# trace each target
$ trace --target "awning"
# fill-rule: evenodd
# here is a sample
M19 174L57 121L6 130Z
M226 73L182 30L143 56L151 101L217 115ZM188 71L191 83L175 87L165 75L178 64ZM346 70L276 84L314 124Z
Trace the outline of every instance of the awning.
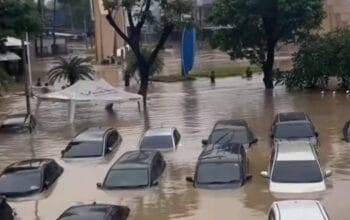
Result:
M6 39L5 46L10 47L22 47L22 44L21 39L19 39L12 37L7 37ZM29 42L25 41L24 42L25 45L29 45Z
M70 105L70 110L69 121L72 122L74 121L75 107L75 103L80 102L96 102L113 103L136 102L139 104L142 100L142 96L137 94L131 93L114 87L108 83L103 79L93 81L87 80L83 80L79 81L73 85L63 90L55 92L44 94L37 95L38 100L38 104L37 109L38 109L42 101L61 102L66 102Z
M0 53L0 61L10 61L21 60L21 58L16 54L12 52L8 52L4 53Z

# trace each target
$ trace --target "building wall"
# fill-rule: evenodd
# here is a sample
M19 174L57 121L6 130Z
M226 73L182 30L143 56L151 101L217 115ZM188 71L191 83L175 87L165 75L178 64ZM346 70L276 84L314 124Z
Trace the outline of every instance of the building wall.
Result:
M125 44L124 40L117 34L115 32L106 19L107 11L104 10L103 4L103 0L93 0L93 16L95 23L95 30L96 52L96 57L98 62L102 64L102 61L108 57L113 56L120 54L120 49L124 48ZM119 10L115 15L115 19L118 25L124 33L127 33L127 23L125 13L123 10Z
M326 3L325 7L327 15L323 25L323 28L325 32L331 31L342 27L349 26L350 24L350 1L348 0L327 0Z

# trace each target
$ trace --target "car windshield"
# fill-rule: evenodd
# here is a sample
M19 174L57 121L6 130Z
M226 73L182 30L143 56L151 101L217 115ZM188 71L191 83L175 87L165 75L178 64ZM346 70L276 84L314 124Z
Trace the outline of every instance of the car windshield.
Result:
M87 141L83 142L72 142L68 145L67 149L64 153L63 157L65 158L69 158L88 157L97 157L102 156L103 150L103 143L100 141Z
M289 123L287 124L281 124L277 125L274 132L275 138L309 138L315 136L315 133L312 128L310 124L311 123Z
M273 169L272 176L272 182L289 183L308 183L321 182L323 179L319 164L315 161L276 161Z
M242 128L243 129L236 129L234 130L234 134L232 138L232 141L230 142L244 144L249 143L248 137L247 130Z
M173 141L172 136L167 136L163 135L165 136L145 136L142 140L141 145L140 143L140 148L149 148L147 149L154 148L160 149L167 148L173 148Z
M200 184L220 184L238 182L241 180L241 172L240 167L238 163L203 163L199 165L197 172L197 182Z
M81 207L75 207L71 208L64 213L59 219L62 220L83 220L81 219L88 220L104 220L106 215L106 212L107 214L109 210L108 207L103 207L95 206L97 207L89 206L83 206Z
M147 169L114 169L109 172L104 184L106 188L114 188L143 187L147 186L149 184L149 180L148 173Z
M222 144L226 143L231 142L231 141L233 137L233 133L231 129L215 129L212 133L210 137L209 143L212 144Z
M3 193L22 193L26 192L37 191L41 189L42 179L41 172L37 170L33 170L31 169L29 170L20 170L7 173L3 174L0 178L0 194Z

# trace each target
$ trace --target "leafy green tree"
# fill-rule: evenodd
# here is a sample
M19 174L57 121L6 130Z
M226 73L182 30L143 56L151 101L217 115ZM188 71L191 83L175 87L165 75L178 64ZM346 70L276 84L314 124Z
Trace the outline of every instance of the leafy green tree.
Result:
M273 72L275 49L277 43L282 42L286 43L295 41L308 34L314 29L319 27L324 17L324 0L226 0L218 0L209 19L213 25L220 27L214 34L212 42L213 46L225 51L234 59L246 58L253 64L260 65L264 73L264 82L267 89L273 89Z
M134 54L136 59L140 77L140 88L138 93L144 97L144 104L146 104L148 85L151 69L156 60L159 53L162 49L168 38L176 26L181 23L181 15L190 11L191 5L191 1L173 0L175 1L161 0L104 0L104 6L108 13L106 18L117 34L121 36L130 47ZM146 23L148 28L152 27L159 32L159 39L156 43L149 56L143 53L144 49L141 44L142 34L142 30L145 26ZM114 18L115 13L119 10L125 10L127 15L129 26L129 33L124 33L121 27L119 27ZM157 16L151 8L152 7L160 10Z
M93 76L94 72L93 66L91 64L92 59L91 57L85 58L80 58L76 56L75 57L66 59L61 57L59 57L58 61L55 62L55 66L48 72L49 80L50 83L55 83L53 82L59 81L63 79L66 80L72 85L77 82L77 81L82 79L83 80L88 79L93 80Z

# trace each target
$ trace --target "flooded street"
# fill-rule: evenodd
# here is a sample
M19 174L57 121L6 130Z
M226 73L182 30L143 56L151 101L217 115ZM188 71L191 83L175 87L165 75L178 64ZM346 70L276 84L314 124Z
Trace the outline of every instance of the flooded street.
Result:
M201 79L191 82L182 82L169 84L155 83L151 84L147 111L139 112L136 103L128 103L114 106L115 114L106 113L103 105L81 104L77 106L76 122L73 126L67 123L67 105L62 103L43 103L37 117L40 124L36 132L31 135L0 135L0 169L4 169L9 163L30 158L46 157L55 158L65 171L47 197L37 201L15 201L10 203L16 210L20 219L31 220L54 220L66 209L73 205L96 202L126 205L131 209L130 220L159 220L174 219L193 220L268 219L266 214L271 203L277 199L269 193L267 181L260 176L260 171L265 170L270 149L270 127L276 113L288 111L304 111L309 114L320 134L322 165L333 170L333 175L327 182L328 189L322 194L308 195L308 198L321 199L332 219L343 220L348 219L348 200L350 196L350 145L341 140L342 136L341 130L346 120L350 119L350 97L339 93L335 95L327 93L323 96L319 93L289 93L282 87L277 87L272 94L266 93L260 75L249 81L238 77L234 78L217 79L215 87L211 85L208 79ZM260 141L249 151L250 169L253 179L241 188L232 190L208 190L196 189L185 181L185 177L193 175L195 164L201 150L201 140L206 138L217 119L243 118L247 121ZM163 154L168 165L158 186L144 190L107 191L97 190L96 183L102 181L108 169L119 156L126 151L136 149L140 136L148 127L172 126L177 127L182 135L181 145L176 152ZM76 133L88 126L113 126L122 134L123 142L113 159L104 163L66 163L60 160L60 152ZM24 111L24 98L15 96L0 100L0 118L12 110ZM110 82L115 85L115 81Z

